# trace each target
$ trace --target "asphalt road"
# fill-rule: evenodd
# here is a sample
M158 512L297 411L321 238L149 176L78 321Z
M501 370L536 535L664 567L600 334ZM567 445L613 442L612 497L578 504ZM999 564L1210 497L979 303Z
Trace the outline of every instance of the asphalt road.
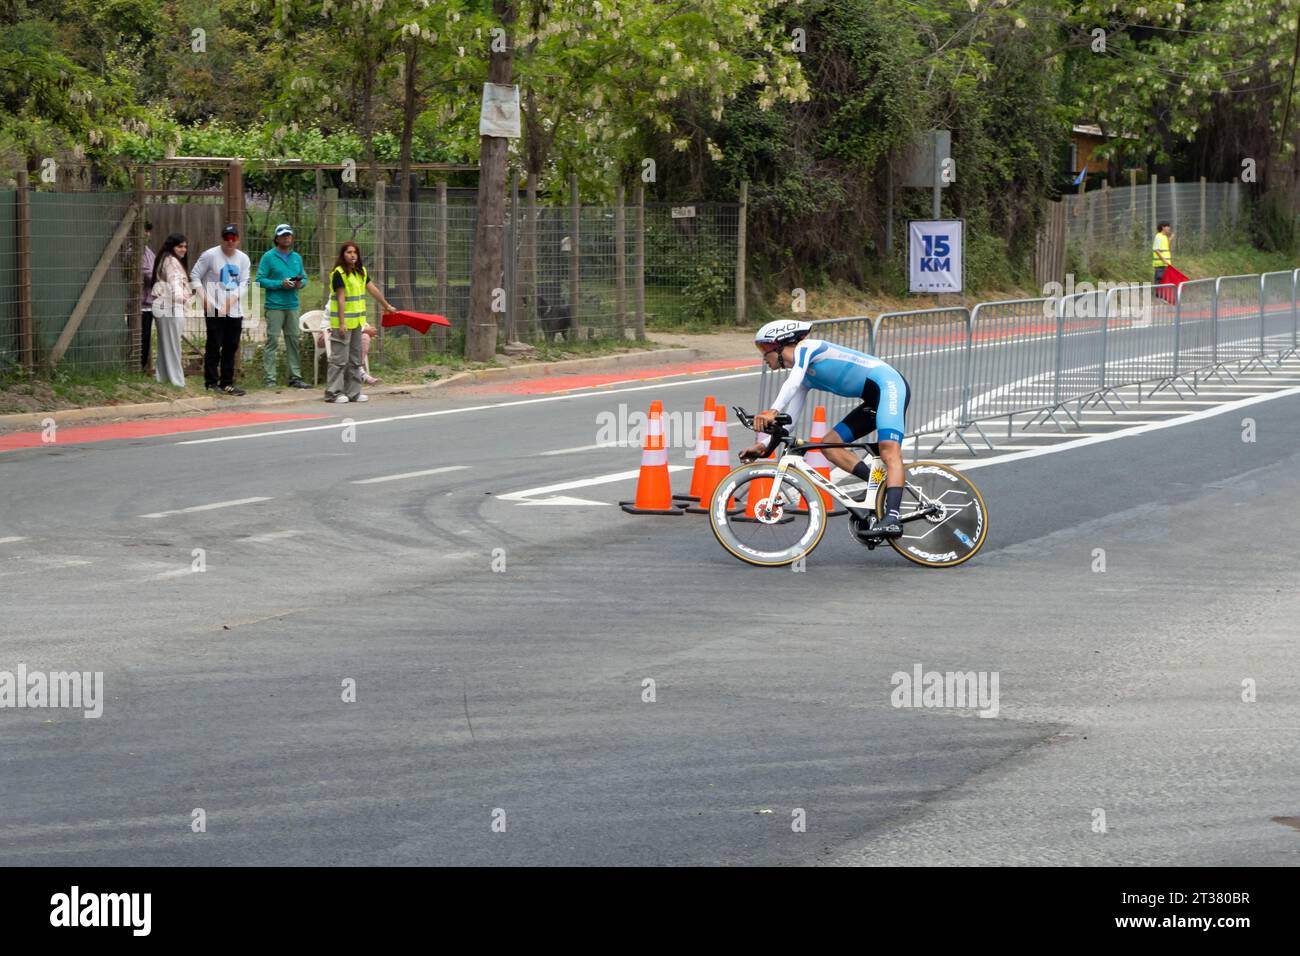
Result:
M693 413L706 393L752 407L758 376L725 374L563 396L463 394L346 406L302 405L324 419L214 432L36 448L0 455L0 669L103 671L107 698L98 720L67 710L0 709L0 864L423 864L1204 863L1293 864L1300 861L1300 831L1273 818L1300 818L1300 680L1295 655L1300 397L1290 394L1161 430L984 466L970 473L987 499L992 530L980 556L952 572L915 568L887 549L866 552L837 523L800 573L749 568L722 552L699 516L634 518L607 504L632 495L631 480L551 488L636 470L636 448L596 448L604 412L643 411L651 398ZM892 674L923 670L997 672L1001 703L992 720L965 709L891 706ZM534 504L559 495L601 504ZM1254 681L1255 702L1242 701L1243 680ZM207 832L190 826L201 807Z

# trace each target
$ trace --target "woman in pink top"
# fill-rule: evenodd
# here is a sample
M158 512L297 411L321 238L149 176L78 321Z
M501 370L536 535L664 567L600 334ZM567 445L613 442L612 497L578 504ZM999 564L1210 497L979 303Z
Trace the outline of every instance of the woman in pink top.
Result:
M180 234L170 234L157 254L153 275L153 309L157 339L156 379L160 382L167 381L174 386L181 388L185 385L181 346L186 303L190 297L189 275L186 237Z

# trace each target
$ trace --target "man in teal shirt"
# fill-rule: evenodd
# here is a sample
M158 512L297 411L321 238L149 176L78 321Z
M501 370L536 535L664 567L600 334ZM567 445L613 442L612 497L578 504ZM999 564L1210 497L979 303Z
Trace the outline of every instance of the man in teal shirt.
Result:
M275 246L260 258L256 280L264 292L264 312L267 329L267 340L262 354L266 387L275 387L280 335L283 334L290 387L306 389L312 387L302 379L299 350L300 331L298 325L300 310L299 290L305 287L308 281L301 256L293 250L294 236L289 223L277 225L274 236Z

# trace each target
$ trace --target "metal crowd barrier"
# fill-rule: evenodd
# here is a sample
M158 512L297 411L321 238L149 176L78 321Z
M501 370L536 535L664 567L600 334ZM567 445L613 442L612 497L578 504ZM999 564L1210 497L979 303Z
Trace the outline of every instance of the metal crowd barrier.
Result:
M970 352L971 320L967 309L959 307L882 314L874 321L873 336L877 355L898 370L908 382L910 397L906 417L908 437L934 432L959 434Z
M1103 381L1106 392L1150 381L1169 381L1175 373L1174 356L1177 348L1176 307L1176 287L1170 284L1154 285L1131 284L1109 290L1105 305L1105 359L1103 367Z
M1016 416L1028 416L1021 428L1038 421L1053 421L1064 430L1086 406L1126 404L1117 390L1137 386L1139 402L1166 386L1183 397L1209 378L1235 379L1235 374L1300 354L1300 268L1291 271L1190 280L1177 285L1130 284L1054 297L981 303L969 311L961 307L885 313L875 318L851 317L813 322L812 336L879 356L899 370L912 386L906 433L918 450L922 436L939 436L935 447L957 440L976 453L966 434L971 428L990 446L980 423L1006 418L1009 434ZM859 403L856 399L820 393L809 398L796 430L808 435L814 405L824 405L830 426ZM769 408L788 372L764 369L760 375L759 408Z
M1056 302L1050 298L1002 301L977 304L971 313L972 336L970 368L963 406L963 425L1002 418L1021 410L1048 407L1055 401L1055 384L1052 377L1058 361Z

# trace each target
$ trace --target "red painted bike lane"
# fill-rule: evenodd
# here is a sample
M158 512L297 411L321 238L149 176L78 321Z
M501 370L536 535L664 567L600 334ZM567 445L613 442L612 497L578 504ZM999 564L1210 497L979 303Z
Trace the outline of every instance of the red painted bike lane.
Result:
M54 441L46 440L44 431L20 432L0 436L0 452L25 448L143 438L207 430L322 418L327 416L316 414L295 414L279 413L233 412L186 418L174 418L133 421L76 427L59 427L54 433Z

